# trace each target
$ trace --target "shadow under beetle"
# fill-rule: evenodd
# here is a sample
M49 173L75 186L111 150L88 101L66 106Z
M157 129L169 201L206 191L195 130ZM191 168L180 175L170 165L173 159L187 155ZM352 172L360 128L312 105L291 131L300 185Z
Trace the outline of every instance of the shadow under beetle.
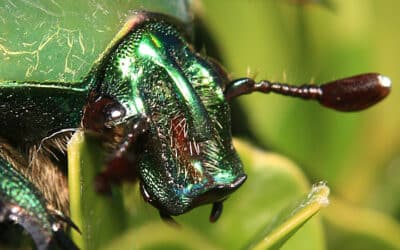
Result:
M144 199L158 209L162 218L171 221L173 216L182 214L200 205L213 203L210 221L216 221L221 214L223 201L244 183L246 177L240 160L232 144L228 101L240 95L258 91L265 93L274 93L315 100L324 106L342 111L358 111L375 104L389 94L391 84L389 78L373 73L359 75L321 85L304 85L298 87L264 80L257 82L249 78L230 80L220 65L213 60L194 51L179 22L168 16L138 10L132 18L124 27L94 65L87 77L81 83L24 82L4 81L0 83L0 221L10 221L19 224L30 234L39 249L46 249L55 244L66 249L75 249L75 245L64 232L65 224L75 226L68 218L68 191L66 177L57 160L60 156L58 152L64 152L72 130L78 128L101 138L108 157L104 170L97 176L95 188L101 193L109 193L111 185L124 181L138 181Z

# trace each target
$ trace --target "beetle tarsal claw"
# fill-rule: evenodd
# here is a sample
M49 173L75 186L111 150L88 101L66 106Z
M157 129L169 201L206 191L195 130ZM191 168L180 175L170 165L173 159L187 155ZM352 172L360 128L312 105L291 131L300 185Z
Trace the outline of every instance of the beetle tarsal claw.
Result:
M76 230L79 234L83 234L82 233L78 226L72 221L70 217L66 216L61 212L57 210L53 210L55 211L52 211L54 216L61 221L65 222L69 226Z

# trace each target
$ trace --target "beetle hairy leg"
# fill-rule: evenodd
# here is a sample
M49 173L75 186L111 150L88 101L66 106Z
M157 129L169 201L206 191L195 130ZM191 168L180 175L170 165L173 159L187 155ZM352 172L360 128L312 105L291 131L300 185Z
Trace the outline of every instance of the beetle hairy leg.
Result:
M225 96L228 101L235 97L257 91L265 93L276 93L287 96L298 97L307 100L316 100L323 106L340 111L359 111L367 108L377 103L386 97L390 93L391 83L389 78L376 73L367 73L329 82L319 86L317 85L306 84L301 86L294 86L282 83L277 83L264 80L257 82L250 78L243 78L232 81L225 91Z
M109 161L107 162L106 167L96 178L95 183L95 187L98 192L106 194L111 192L111 184L117 184L125 180L128 181L135 181L137 178L137 169L136 171L137 156L141 154L142 148L141 144L136 143L136 142L145 140L145 136L149 128L149 118L141 115L133 118L124 125L124 130L128 132L119 143L116 149L112 154Z
M146 117L142 115L138 115L130 118L125 118L125 110L120 103L109 97L105 96L98 96L95 92L91 92L89 96L89 101L85 109L82 121L82 126L86 131L91 132L100 136L104 143L105 148L109 148L112 150L108 158L105 168L95 179L95 188L99 193L106 194L111 194L111 184L118 184L125 180L134 182L137 178L137 172L136 168L137 156L142 152L142 144L135 144L135 142L144 140L148 129L150 120Z

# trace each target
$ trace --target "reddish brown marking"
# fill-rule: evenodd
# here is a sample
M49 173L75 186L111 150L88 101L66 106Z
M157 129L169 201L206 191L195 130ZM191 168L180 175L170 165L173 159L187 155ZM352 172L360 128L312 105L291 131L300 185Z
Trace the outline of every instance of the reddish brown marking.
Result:
M185 158L190 158L194 156L198 156L199 154L198 150L196 150L196 147L194 142L190 140L187 133L188 133L188 128L187 124L183 115L179 115L172 119L171 122L172 143L172 147L176 148L179 154L180 155Z
M173 146L177 149L180 154L187 154L188 142L187 138L185 135L186 126L186 122L183 120L185 119L183 115L180 115L172 119L171 124L172 132Z
M185 168L186 170L192 178L196 178L198 174L196 170L192 166L191 160L195 157L199 156L200 152L195 148L195 143L190 140L188 134L188 127L183 114L180 115L175 117L171 121L172 148L176 149L178 158L180 162Z

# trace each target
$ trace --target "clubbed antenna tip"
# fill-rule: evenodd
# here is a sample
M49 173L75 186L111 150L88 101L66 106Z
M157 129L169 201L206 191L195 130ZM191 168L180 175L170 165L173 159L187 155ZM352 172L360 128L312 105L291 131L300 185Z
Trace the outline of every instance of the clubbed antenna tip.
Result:
M338 80L321 85L321 93L316 99L323 105L330 108L341 111L357 111L365 109L377 103L386 97L390 93L391 85L391 81L388 77L375 73L368 73Z

